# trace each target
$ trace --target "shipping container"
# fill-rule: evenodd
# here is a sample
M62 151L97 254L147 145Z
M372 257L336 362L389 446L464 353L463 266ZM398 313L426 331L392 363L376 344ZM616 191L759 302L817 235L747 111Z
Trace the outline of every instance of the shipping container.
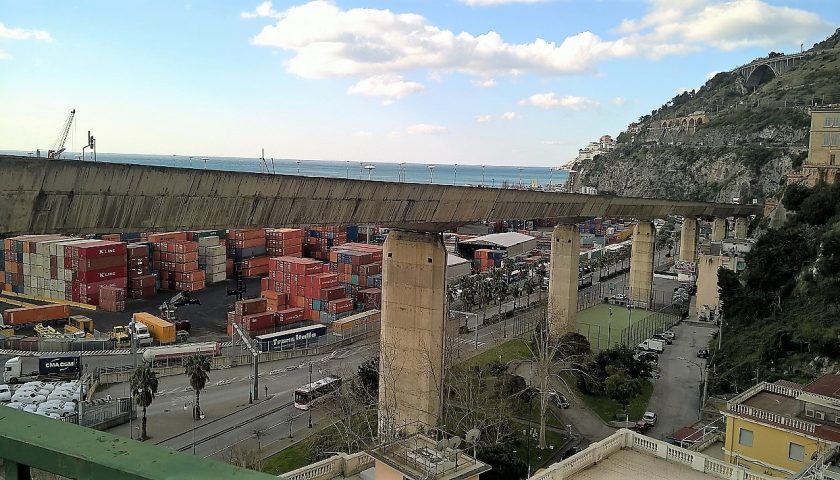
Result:
M141 323L147 326L152 337L161 343L171 343L175 341L176 332L175 327L173 324L154 315L144 312L133 313L133 321Z

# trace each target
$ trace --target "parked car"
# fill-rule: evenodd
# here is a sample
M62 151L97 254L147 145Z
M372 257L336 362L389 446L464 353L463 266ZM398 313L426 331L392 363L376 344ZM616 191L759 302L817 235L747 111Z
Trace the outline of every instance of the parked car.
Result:
M648 424L645 420L640 420L637 422L629 429L643 434L650 430L651 426L652 425Z
M642 420L646 423L651 426L655 426L657 419L657 414L653 412L649 411L648 411L643 414Z
M582 448L576 447L571 447L562 454L561 459L562 460L564 460L580 452Z
M658 339L663 341L668 345L670 345L674 342L671 338L664 335L660 333L653 335L653 338Z
M709 358L709 351L705 349L702 349L697 352L697 357L700 358L706 359Z
M667 330L661 333L661 334L666 336L672 339L673 341L676 337L676 333L671 330Z
M35 404L43 402L46 400L46 396L33 392L16 392L12 397L12 401L15 401L25 405Z
M625 304L627 299L626 298L625 294L620 293L613 296L613 300L615 304L619 305L623 305Z
M552 391L548 394L551 400L558 408L566 409L570 407L570 405L564 395L560 393Z
M0 402L7 402L11 401L12 393L8 385L2 384L0 384Z

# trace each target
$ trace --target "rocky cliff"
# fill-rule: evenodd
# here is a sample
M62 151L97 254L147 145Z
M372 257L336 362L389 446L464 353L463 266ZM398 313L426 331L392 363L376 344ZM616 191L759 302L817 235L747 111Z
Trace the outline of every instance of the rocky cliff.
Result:
M810 124L809 109L813 106L840 102L840 84L836 80L840 72L840 29L831 37L810 49L802 61L786 72L750 89L741 75L734 71L718 73L698 90L677 95L661 107L640 118L638 123L618 136L617 149L578 164L574 187L593 186L600 192L624 195L731 202L735 197L744 202L756 199L760 202L778 192L786 172L799 167L807 156L808 133Z

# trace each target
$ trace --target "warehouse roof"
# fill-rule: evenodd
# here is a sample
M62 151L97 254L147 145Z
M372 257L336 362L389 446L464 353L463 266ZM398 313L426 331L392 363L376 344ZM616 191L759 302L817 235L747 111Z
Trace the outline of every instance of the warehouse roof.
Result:
M465 240L460 243L487 246L496 246L504 248L508 248L512 246L535 240L532 236L515 232L507 232L505 233L497 233L480 236L469 240Z
M448 252L447 257L447 267L468 263L470 263L469 260L463 258L457 255Z

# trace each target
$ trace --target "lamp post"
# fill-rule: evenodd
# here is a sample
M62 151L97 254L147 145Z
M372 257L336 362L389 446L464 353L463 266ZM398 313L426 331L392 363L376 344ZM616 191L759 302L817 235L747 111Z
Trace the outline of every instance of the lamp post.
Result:
M457 164L458 163L454 164L454 172L453 181L453 185L457 185Z
M428 167L430 174L430 179L429 183L432 184L433 182L433 174L434 170L436 167L436 165L430 164Z
M196 417L196 406L193 400L189 400L185 402L183 409L186 411L190 408L187 407L192 407L192 415L191 413L192 421L192 450L194 457L196 454L195 425ZM199 419L204 419L204 414L199 412Z
M308 413L308 428L312 428L313 427L312 422L312 412L311 408L312 406L311 404L307 407ZM310 392L308 393L311 393L312 376L312 364L310 360L309 367L309 384Z
M706 367L697 362L688 359L684 357L679 357L677 358L691 365L698 367L700 373L702 386L702 391L700 400L700 404L698 408L698 419L702 418L702 408L705 403L707 394L707 371Z
M483 165L481 166L482 170L482 186L486 185L485 184L485 165Z

